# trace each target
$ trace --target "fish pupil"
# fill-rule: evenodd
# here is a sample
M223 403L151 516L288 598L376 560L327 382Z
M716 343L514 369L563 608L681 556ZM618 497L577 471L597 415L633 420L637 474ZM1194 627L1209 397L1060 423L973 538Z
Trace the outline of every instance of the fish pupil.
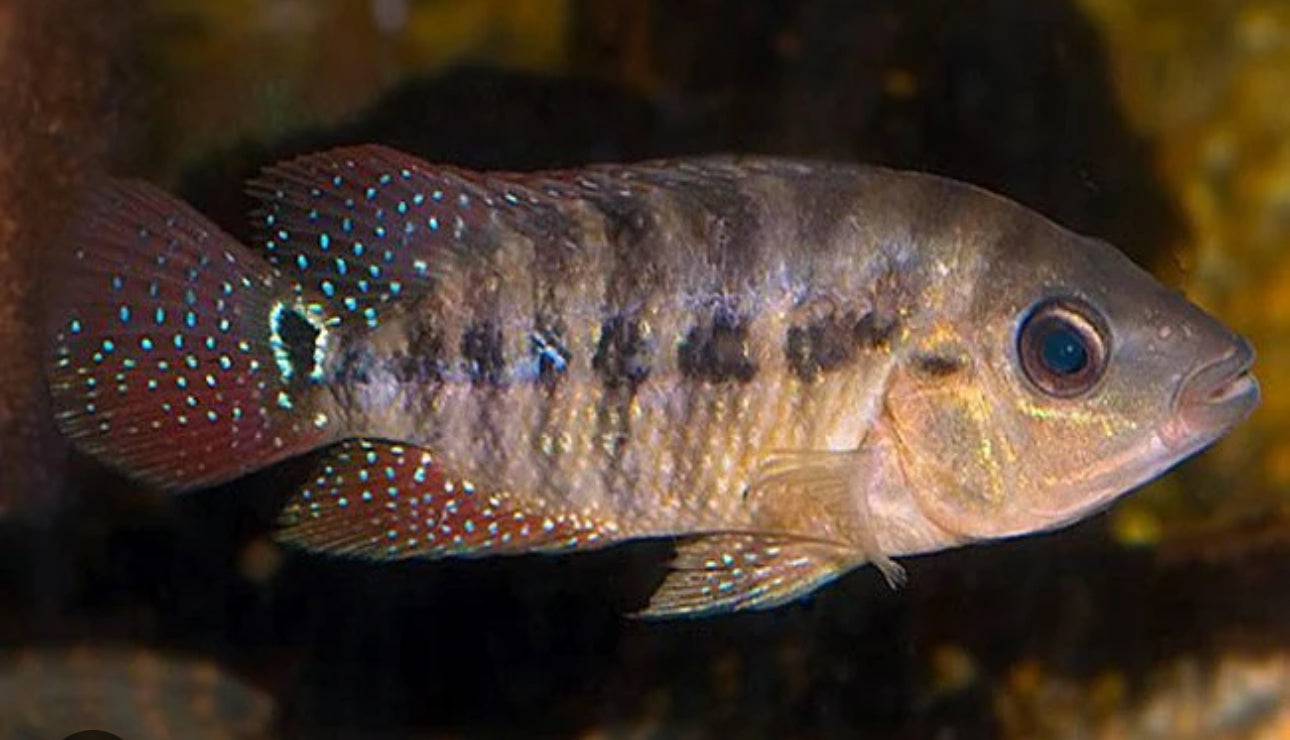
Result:
M1078 373L1088 365L1089 353L1082 336L1072 328L1067 326L1057 326L1052 328L1042 340L1041 357L1048 370L1061 375L1070 375Z

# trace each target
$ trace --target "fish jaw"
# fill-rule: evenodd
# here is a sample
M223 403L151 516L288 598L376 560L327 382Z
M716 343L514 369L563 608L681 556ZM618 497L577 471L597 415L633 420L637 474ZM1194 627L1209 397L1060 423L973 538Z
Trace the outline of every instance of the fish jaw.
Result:
M1253 412L1260 400L1260 387L1252 372L1255 354L1249 341L1212 324L1212 335L1201 340L1215 345L1210 360L1200 362L1184 378L1173 398L1172 411L1162 424L1140 444L1088 467L1077 477L1064 481L1065 485L1076 486L1087 492L1085 501L1064 508L1035 506L1031 511L1035 520L1051 522L1047 530L1065 526L1108 506L1120 496L1157 478L1215 443Z
M912 494L923 512L938 527L968 541L1007 538L1056 529L1090 515L1207 447L1247 416L1259 401L1258 385L1249 371L1254 354L1247 343L1195 304L1166 287L1109 244L1072 233L1004 201L994 201L995 211L979 214L970 238L977 249L965 249L957 232L946 235L941 250L953 273L973 276L945 294L965 298L925 318L928 327L948 326L942 350L925 341L923 350L960 358L954 373L920 374L911 362L899 367L887 396L887 410ZM1078 324L1099 369L1086 385L1058 393L1033 380L1034 344L1024 345L1029 319L1056 305L1062 306L1061 325ZM914 341L935 331L910 332Z
M1185 457L1209 445L1251 414L1259 403L1261 396L1260 385L1251 372L1255 354L1250 342L1239 336L1233 347L1217 359L1196 369L1180 388L1175 400L1175 416L1160 430L1163 445Z

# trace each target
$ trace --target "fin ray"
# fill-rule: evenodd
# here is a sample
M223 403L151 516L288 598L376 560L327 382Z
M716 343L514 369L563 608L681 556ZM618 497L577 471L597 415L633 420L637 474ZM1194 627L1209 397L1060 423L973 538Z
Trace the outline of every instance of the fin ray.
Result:
M880 571L891 586L896 587L907 581L903 568L883 552L877 536L875 519L869 505L869 492L874 485L881 485L879 467L870 451L863 446L855 451L798 451L773 453L760 464L747 496L760 525L773 531L812 533L825 539L855 548Z
M52 257L47 307L52 350L47 375L58 424L65 434L87 451L132 474L167 488L191 488L226 480L314 446L330 434L304 414L300 388L283 381L276 366L270 315L275 301L288 300L292 293L264 262L181 201L143 182L108 181L92 189L60 248Z
M355 438L336 445L318 462L311 483L294 496L283 511L278 539L307 548L374 559L461 556L550 551L603 546L614 540L618 530L615 523L602 517L564 510L516 493L480 491L473 484L444 470L427 450L414 446Z
M681 544L671 565L672 571L652 596L648 605L638 616L649 618L708 615L721 612L770 609L807 594L862 562L863 557L844 547L787 536L734 533L723 533L701 536Z
M273 165L249 184L249 193L261 203L255 214L258 236L271 262L326 298L335 315L376 325L392 303L404 298L441 293L459 282L445 279L458 268L457 263L497 244L500 229L518 232L552 220L538 217L552 214L552 201L538 192L503 177L427 163L415 157L376 144L338 148ZM446 295L441 300L455 306L457 296Z

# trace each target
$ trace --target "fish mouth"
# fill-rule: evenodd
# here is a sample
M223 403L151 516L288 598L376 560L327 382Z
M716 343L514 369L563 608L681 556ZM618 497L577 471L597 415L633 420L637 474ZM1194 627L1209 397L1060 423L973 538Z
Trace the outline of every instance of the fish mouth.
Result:
M1199 367L1185 381L1175 399L1175 418L1165 429L1164 440L1170 448L1202 446L1218 438L1248 416L1258 404L1260 399L1259 384L1251 372L1255 356L1252 346L1243 338L1238 338L1235 346L1218 359Z

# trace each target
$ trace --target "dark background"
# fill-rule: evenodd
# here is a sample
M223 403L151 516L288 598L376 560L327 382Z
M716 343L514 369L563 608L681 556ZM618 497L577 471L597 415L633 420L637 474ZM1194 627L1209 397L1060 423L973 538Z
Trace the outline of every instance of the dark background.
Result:
M124 642L213 658L278 701L276 732L286 737L522 736L707 737L980 737L1035 734L1042 726L999 709L1018 694L1018 665L1081 683L1113 671L1134 692L1155 667L1181 656L1211 662L1228 651L1285 648L1286 565L1273 551L1235 560L1169 559L1114 543L1102 516L1062 533L909 560L910 585L894 593L871 568L855 572L806 601L767 613L658 623L627 619L663 576L669 544L647 543L583 555L372 565L279 551L268 543L276 511L301 468L293 463L214 490L166 500L67 450L48 424L37 373L39 259L84 177L102 170L145 173L166 148L155 128L166 95L149 86L157 70L135 42L151 30L146 18L119 1L91 11L61 0L10 16L22 33L4 59L16 73L3 122L11 183L6 207L2 336L11 348L0 375L0 498L15 510L0 525L0 646ZM1119 114L1099 37L1078 8L1055 0L805 2L662 0L613 4L575 3L569 67L561 72L499 69L483 60L402 80L339 124L286 130L205 153L179 170L177 190L235 234L247 234L242 181L269 161L342 143L379 141L434 160L479 167L520 169L715 151L762 152L882 163L943 173L999 190L1077 230L1109 239L1146 264L1160 264L1185 233L1180 214L1154 175L1150 147L1131 133Z

